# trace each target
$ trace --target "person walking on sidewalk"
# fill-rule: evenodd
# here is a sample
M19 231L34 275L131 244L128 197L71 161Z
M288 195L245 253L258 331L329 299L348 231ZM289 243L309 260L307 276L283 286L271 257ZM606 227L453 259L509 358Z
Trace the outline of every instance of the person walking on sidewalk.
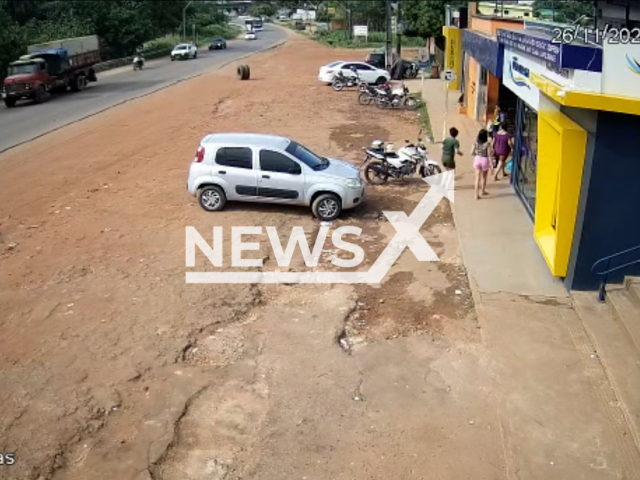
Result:
M490 160L493 154L493 149L487 130L483 129L479 132L476 142L473 147L472 154L474 157L474 161L473 166L476 171L475 190L476 200L480 200L480 186L482 182L482 195L488 195L486 188L488 174L491 169L493 175L493 167Z
M494 179L497 181L501 171L504 179L507 175L505 169L506 162L513 148L513 141L507 130L507 126L506 121L500 124L499 130L495 134L493 140L493 147L498 160L497 168Z
M457 138L460 132L454 127L449 130L450 136L446 138L443 142L442 153L442 164L448 171L456 168L455 160L455 155L463 155L460 149L460 144Z

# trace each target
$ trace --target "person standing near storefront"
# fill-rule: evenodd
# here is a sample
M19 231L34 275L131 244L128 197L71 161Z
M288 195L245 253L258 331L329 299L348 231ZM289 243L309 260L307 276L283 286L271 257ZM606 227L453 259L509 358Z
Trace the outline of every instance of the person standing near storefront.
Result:
M498 161L494 179L498 182L500 172L502 172L503 178L507 177L505 170L506 162L513 149L513 141L507 130L508 127L505 121L503 122L493 137L493 148Z
M504 113L499 105L496 105L494 111L493 119L489 120L487 124L487 130L489 134L491 141L494 137L498 131L502 123L506 122L506 113ZM498 159L494 150L494 156L491 158L493 167L496 168L498 164Z
M476 171L475 192L476 200L480 200L480 186L482 182L482 195L488 195L486 188L488 174L491 169L493 175L493 167L490 159L493 155L493 149L492 144L489 140L488 132L483 128L479 133L476 141L473 147L472 154L474 157L474 161L473 166Z
M456 168L455 160L455 155L463 155L460 149L460 144L457 138L460 132L454 127L449 130L450 136L443 141L442 154L442 164L448 171Z

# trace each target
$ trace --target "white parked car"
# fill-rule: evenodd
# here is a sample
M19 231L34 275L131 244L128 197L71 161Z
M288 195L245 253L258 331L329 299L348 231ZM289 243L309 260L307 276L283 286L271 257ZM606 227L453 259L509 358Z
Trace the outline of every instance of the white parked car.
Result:
M364 186L358 167L347 162L323 157L315 154L295 141L279 136L239 133L219 133L206 136L202 140L190 168L187 185L188 191L197 197L202 208L208 211L222 210L227 201L274 203L309 206L316 217L324 221L331 221L338 217L343 210L354 208L363 202Z
M388 82L391 77L390 73L385 70L374 67L364 62L350 61L337 61L321 67L319 73L318 79L322 82L328 84L333 82L335 75L339 69L345 77L354 76L352 68L356 69L361 79L370 84L380 84Z
M180 44L174 47L171 53L171 60L193 58L193 59L197 58L198 50L196 45L192 43L187 44Z
M255 40L257 39L257 35L255 31L247 31L245 34L245 39L248 40Z

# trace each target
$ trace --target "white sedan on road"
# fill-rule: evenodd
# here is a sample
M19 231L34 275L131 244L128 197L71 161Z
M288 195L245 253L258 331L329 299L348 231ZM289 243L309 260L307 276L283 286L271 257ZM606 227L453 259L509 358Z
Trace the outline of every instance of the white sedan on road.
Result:
M348 77L354 75L352 70L354 67L362 80L370 84L381 84L390 80L391 76L386 70L380 69L363 62L351 61L337 61L321 67L319 73L318 79L324 83L332 83L337 72L341 71L344 76Z
M171 53L171 60L193 58L193 59L197 58L198 50L195 44L191 43L187 44L180 44L174 47Z

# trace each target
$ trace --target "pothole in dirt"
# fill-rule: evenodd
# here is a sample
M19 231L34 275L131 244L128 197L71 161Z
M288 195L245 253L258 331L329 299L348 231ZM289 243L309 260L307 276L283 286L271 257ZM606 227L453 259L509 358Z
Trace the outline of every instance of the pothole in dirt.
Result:
M224 97L219 100L213 105L212 110L212 114L215 116L220 116L225 115L233 111L233 100L227 97Z
M415 278L413 272L403 271L394 274L379 288L364 285L356 287L358 298L355 307L346 318L344 330L337 336L337 343L349 355L360 346L372 342L425 334L433 337L472 338L478 336L473 301L464 266L438 263L432 270L441 277L444 272L446 279L446 285L424 285Z
M201 339L197 342L187 347L183 355L183 361L188 364L194 366L204 366L223 367L233 363L242 357L244 349L244 338L241 325L233 324L226 327L217 329L215 332Z
M371 123L354 122L354 123L343 124L333 128L330 134L330 141L336 143L341 149L348 150L352 150L359 147L366 147L370 145L373 140L380 139L386 139L390 135L389 131L377 124Z

